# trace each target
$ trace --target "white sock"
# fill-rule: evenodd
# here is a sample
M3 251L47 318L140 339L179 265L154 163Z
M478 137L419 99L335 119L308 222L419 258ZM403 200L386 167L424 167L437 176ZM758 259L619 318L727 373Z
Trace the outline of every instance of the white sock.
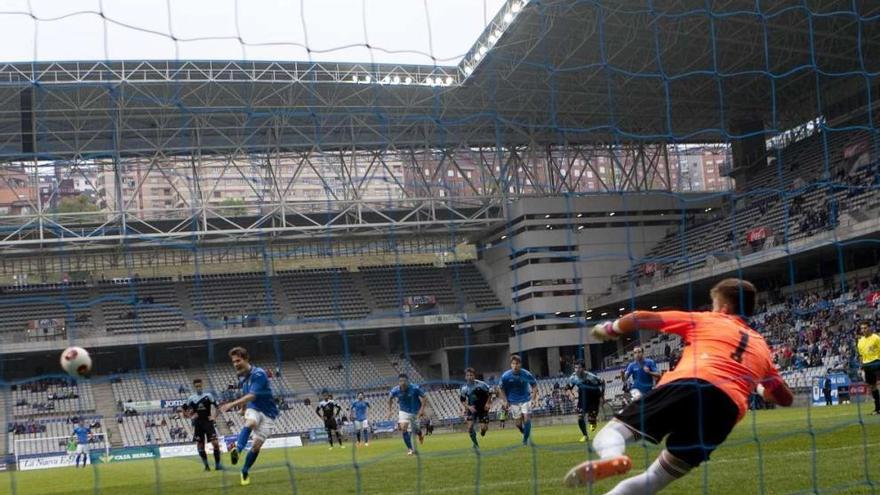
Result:
M686 474L692 467L674 457L664 450L661 454L649 467L645 472L622 481L605 495L651 495L655 494L679 478Z
M600 430L596 435L592 443L593 449L601 459L611 458L620 456L624 454L627 442L634 439L634 435L632 431L621 423L617 421L612 421Z

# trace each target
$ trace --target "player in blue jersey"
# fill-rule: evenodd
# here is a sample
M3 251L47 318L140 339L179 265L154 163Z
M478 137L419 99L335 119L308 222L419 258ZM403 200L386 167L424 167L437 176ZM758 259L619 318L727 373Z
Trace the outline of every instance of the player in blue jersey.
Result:
M77 420L72 435L76 440L76 448L75 452L76 458L76 467L80 467L80 459L82 456L82 467L85 468L89 458L89 442L92 436L90 428L83 424L81 420Z
M474 368L467 368L465 372L465 378L466 382L460 387L460 398L462 406L462 413L467 423L468 432L473 444L474 448L479 448L475 426L478 421L480 424L480 435L485 436L488 426L488 414L490 407L490 402L491 394L489 386L484 382L476 379L476 373Z
M417 385L411 384L406 374L400 373L399 378L399 384L390 391L388 404L390 417L393 421L393 414L394 398L398 400L399 407L398 420L398 427L402 433L403 440L408 450L407 455L415 454L411 437L411 431L417 432L419 443L423 442L424 438L418 423L418 419L424 417L424 410L426 405L425 392Z
M660 378L661 374L658 370L656 363L652 359L644 357L644 351L640 346L633 349L635 359L627 367L622 378L626 383L631 377L633 382L630 392L633 400L645 395L654 388L655 380Z
M523 434L523 445L527 445L530 437L531 427L531 410L537 399L537 382L534 376L527 370L523 368L521 358L517 355L512 355L510 359L511 368L502 375L499 390L499 397L513 419L517 427Z
M364 395L362 392L357 394L357 400L350 405L350 418L354 418L354 427L357 439L357 444L360 445L362 436L363 433L364 446L369 446L369 431L368 410L370 406L369 402L364 400Z
M587 421L590 426L590 431L595 431L598 419L599 408L604 398L605 382L597 375L586 371L584 361L580 360L575 363L575 371L570 377L566 387L572 399L577 405L578 425L582 435L580 442L584 443L588 440Z
M239 399L223 404L220 408L221 412L226 412L234 408L242 406L246 407L245 414L245 424L240 431L236 444L230 448L230 460L233 465L237 464L240 452L244 450L249 438L253 432L253 444L245 459L241 472L241 485L250 485L249 471L256 459L264 442L272 433L274 429L274 423L279 414L272 392L267 373L263 369L250 365L248 351L242 347L235 347L227 353L239 378L242 395Z

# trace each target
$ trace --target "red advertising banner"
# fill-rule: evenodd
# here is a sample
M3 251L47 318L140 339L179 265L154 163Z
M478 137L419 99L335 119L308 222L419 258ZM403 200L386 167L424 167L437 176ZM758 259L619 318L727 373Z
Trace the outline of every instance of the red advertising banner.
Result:
M404 304L409 306L426 305L436 305L437 301L436 296L432 295L423 295L419 296L409 296L404 298Z
M404 298L403 311L412 315L422 314L426 312L430 312L436 308L437 304L437 298L433 295L421 295L417 296L409 296Z
M751 243L763 240L767 238L771 233L771 228L764 226L758 227L747 232L746 237L747 242Z
M851 396L862 396L868 394L868 384L861 382L856 383L852 383L849 388L849 392Z
M868 305L871 306L878 306L879 303L880 305L880 291L877 291L867 295L866 300Z
M53 329L60 328L64 326L64 321L59 319L41 319L37 320L30 320L27 322L29 330L46 329Z

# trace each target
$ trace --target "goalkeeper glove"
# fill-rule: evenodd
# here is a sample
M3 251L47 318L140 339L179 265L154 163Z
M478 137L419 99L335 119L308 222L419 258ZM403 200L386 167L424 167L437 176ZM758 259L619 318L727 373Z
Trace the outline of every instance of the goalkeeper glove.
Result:
M622 333L619 328L617 322L607 321L596 325L590 330L591 335L596 339L602 342L613 340L618 338Z

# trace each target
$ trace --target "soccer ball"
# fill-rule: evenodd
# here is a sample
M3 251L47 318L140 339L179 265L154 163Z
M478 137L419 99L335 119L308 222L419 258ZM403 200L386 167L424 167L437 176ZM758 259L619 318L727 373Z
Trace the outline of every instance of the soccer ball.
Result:
M90 373L92 365L92 360L87 351L83 348L74 346L64 350L60 358L60 364L63 370L70 375L76 378L80 378L86 376Z

